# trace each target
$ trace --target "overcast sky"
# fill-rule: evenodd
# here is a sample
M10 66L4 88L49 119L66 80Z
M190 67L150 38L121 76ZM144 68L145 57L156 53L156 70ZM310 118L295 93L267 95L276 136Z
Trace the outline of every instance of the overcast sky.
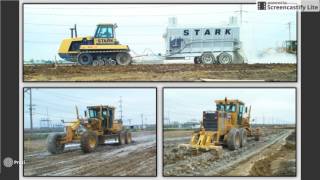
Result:
M40 120L47 117L47 109L49 118L53 124L61 124L61 120L70 121L74 120L76 116L75 106L78 106L80 115L84 117L84 111L88 105L110 105L116 107L116 118L120 118L119 109L119 101L121 95L124 122L126 125L129 123L128 119L131 119L131 124L141 124L141 113L144 117L144 124L156 124L156 90L152 88L145 89L145 88L102 88L52 88L32 88L32 103L34 106L34 127L40 127ZM30 105L29 97L29 93L25 93L24 98L24 118L25 122L24 127L29 128L30 126L29 103Z
M118 24L116 31L117 39L123 44L128 44L133 53L140 54L150 50L156 53L165 53L165 47L163 35L167 26L169 17L177 17L179 25L214 26L219 26L228 23L230 16L237 16L239 21L239 15L240 5L188 5L184 4L176 5L167 5L163 4L155 5L105 5L101 4L97 5L80 5L72 4L54 5L24 4L24 57L28 60L32 58L37 59L52 59L57 53L61 40L70 37L70 28L77 23L79 36L93 36L97 24L109 22ZM244 47L245 52L249 59L255 58L258 53L268 48L281 46L284 40L289 39L289 34L288 23L291 22L291 39L296 39L296 12L273 11L257 11L256 5L243 5L243 22L240 32Z
M295 123L295 89L278 89L262 88L258 89L250 88L202 88L168 88L164 90L164 113L166 118L170 117L170 122L176 121L182 123L194 119L198 122L201 120L203 111L210 110L216 110L216 105L214 101L218 99L223 99L226 97L229 99L238 99L243 101L247 106L251 106L251 114L253 119L255 119L255 123ZM165 123L169 122L167 119Z

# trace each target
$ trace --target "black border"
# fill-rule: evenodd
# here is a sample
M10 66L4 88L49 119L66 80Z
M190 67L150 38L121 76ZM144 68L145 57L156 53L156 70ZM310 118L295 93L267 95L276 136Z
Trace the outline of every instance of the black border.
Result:
M299 170L297 161L298 159L298 148L297 150L298 144L297 139L298 135L297 122L298 117L296 116L298 115L297 111L298 107L297 102L297 88L295 87L163 87L162 90L162 125L163 123L162 132L162 176L166 178L171 178L184 177L188 178L199 177L223 177L221 178L230 177L236 177L245 178L250 177L248 178L255 177L271 177L275 178L280 177L289 177L291 178L298 177L298 172ZM296 172L295 176L165 176L164 173L164 103L165 103L164 99L165 95L164 90L166 89L213 89L211 90L218 89L294 89L295 91L295 120L296 124L295 128L296 134L296 159L295 163L296 167Z
M153 89L155 92L156 102L155 106L156 110L155 117L156 115L156 122L155 126L156 128L155 132L156 138L156 165L156 172L155 176L25 176L24 165L22 165L22 176L25 177L37 177L35 178L42 177L49 177L47 178L56 177L72 177L87 178L96 177L100 178L107 177L115 177L115 178L119 177L123 178L132 177L139 177L143 178L148 177L158 177L158 104L158 97L157 93L158 91L157 87L38 87L26 86L22 88L22 90L23 96L22 94L23 101L22 99L23 113L22 117L23 119L23 136L22 145L23 153L22 158L24 161L24 114L25 110L24 103L24 95L25 95L24 91L26 88L37 89Z
M10 157L14 160L18 161L21 160L19 156L20 149L19 148L20 143L19 142L20 136L19 123L19 76L20 78L19 69L20 65L19 64L19 1L10 1L0 1L1 25L1 55L0 62L1 68L0 72L1 74L1 115L0 119L1 123L0 131L1 135L0 146L1 150L0 165L0 179L19 179L19 165L15 163L12 167L8 168L3 165L3 158Z
M135 2L129 3L111 3L105 2L107 3L72 3L68 2L64 3L63 2L59 3L51 3L53 2L47 3L33 3L29 2L31 3L22 3L22 74L22 81L25 82L39 83L44 82L56 83L57 82L66 82L70 83L85 82L91 83L102 82L111 82L115 83L132 82L144 82L151 83L149 82L159 83L163 82L176 83L184 82L201 83L209 83L211 82L193 81L151 81L140 81L142 80L136 81L113 81L115 80L109 81L60 81L56 80L52 81L27 81L25 80L24 71L24 5L27 4L34 4L32 5L39 4L37 5L46 4L64 4L68 5L73 4L85 4L89 5L94 4L116 4L121 5L130 4L135 5L135 4L156 5L163 4L178 5L182 4L193 5L213 5L217 4L222 5L254 5L257 3L247 3L243 2L239 3L213 3L215 2L209 3L195 3L176 3L178 2L170 3L171 2L163 3L133 3ZM276 83L293 82L298 82L299 76L298 72L299 70L299 62L298 64L299 56L299 49L297 50L296 59L296 77L295 81L263 81L266 82ZM296 14L296 39L298 44L298 48L301 43L300 41L299 43L299 30L298 11ZM233 83L238 82L240 81L228 80L224 80L222 81L213 81L213 83L221 82L228 83ZM247 80L239 82L262 82L260 81L254 81Z

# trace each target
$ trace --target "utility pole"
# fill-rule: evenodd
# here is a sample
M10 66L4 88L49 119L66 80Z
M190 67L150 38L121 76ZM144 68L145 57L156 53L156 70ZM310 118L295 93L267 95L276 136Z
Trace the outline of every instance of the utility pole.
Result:
M28 104L29 108L30 123L30 129L33 130L33 110L34 108L32 107L36 106L32 103L32 90L33 89L29 88L27 89L23 92L28 93L29 93L29 106Z
M29 97L30 97L29 103L30 102L29 106L30 120L30 129L33 130L33 116L32 112L33 114L32 109L33 111L32 102L32 90L30 87L29 91L30 95Z
M291 22L288 23L289 35L289 40L291 40Z
M141 114L141 129L143 129L143 114Z
M243 21L243 13L247 13L249 11L245 11L242 9L242 5L240 5L240 10L239 11L235 11L235 12L239 12L240 20L240 25L242 25Z
M169 128L171 127L170 116L170 111L168 111L168 118L167 116L168 120Z
M119 105L120 119L122 120L123 119L123 115L122 104L122 98L120 95Z

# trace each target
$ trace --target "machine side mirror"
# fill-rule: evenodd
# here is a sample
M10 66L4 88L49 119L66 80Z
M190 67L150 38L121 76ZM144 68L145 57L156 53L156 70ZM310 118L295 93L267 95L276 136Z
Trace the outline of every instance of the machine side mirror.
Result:
M84 111L84 114L86 118L87 116L87 111Z
M249 112L248 111L248 108L246 106L245 108L245 113Z

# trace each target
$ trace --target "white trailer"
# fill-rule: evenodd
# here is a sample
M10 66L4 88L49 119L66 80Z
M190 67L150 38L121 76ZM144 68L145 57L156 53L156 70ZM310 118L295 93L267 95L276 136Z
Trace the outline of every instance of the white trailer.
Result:
M238 64L247 63L247 61L242 50L240 39L240 27L235 25L229 25L216 27L208 26L199 27L193 26L178 26L175 19L169 19L169 24L164 35L166 46L166 59L183 59L188 60L192 59L196 64L200 63L207 64Z

